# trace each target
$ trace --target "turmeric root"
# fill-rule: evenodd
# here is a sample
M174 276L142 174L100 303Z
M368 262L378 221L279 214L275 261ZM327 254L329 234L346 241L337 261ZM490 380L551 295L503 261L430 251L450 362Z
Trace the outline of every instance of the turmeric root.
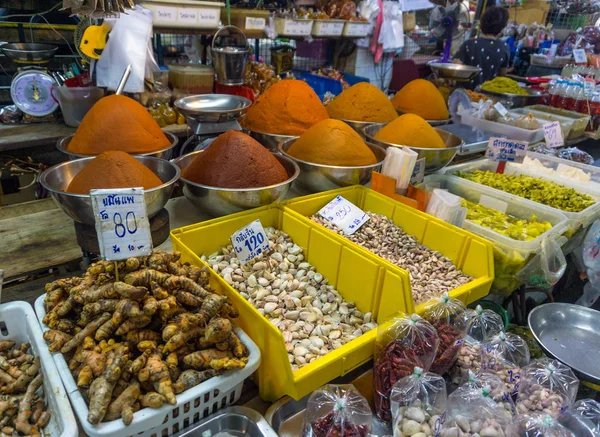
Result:
M86 290L82 295L83 303L87 304L96 302L102 299L114 299L119 297L119 295L114 288L114 283L107 283L102 285L95 288L91 288ZM72 289L70 294L73 294L74 289Z
M135 382L127 387L109 406L104 419L108 421L117 419L121 416L125 425L130 425L133 419L133 411L132 407L133 405L141 395L139 383Z
M138 342L137 347L139 351L143 352L146 350L153 350L157 349L158 344L154 341L145 340L139 343Z
M115 290L121 297L138 301L142 300L149 290L145 287L136 287L123 282L115 282L114 285Z
M39 373L31 382L27 388L25 395L19 403L18 415L15 424L16 430L26 435L37 434L37 428L29 423L29 419L31 415L32 400L33 400L35 393L41 386L44 378Z
M11 378L16 379L22 374L21 370L13 364L9 363L10 362L6 358L1 355L0 356L0 370L5 372L6 374L10 375Z
M91 368L87 365L85 365L79 372L78 378L77 381L77 386L80 387L89 387L94 375Z
M151 318L143 315L144 316L139 316L135 318L131 318L122 323L119 327L116 332L117 335L123 335L130 331L130 330L143 328L151 322Z
M233 330L232 324L229 320L224 318L216 317L210 321L206 327L205 336L205 340L210 342L217 343L221 342L227 339L232 334Z
M169 297L169 293L163 288L158 284L155 282L151 282L151 291L153 295L156 299L161 300L165 299Z
M172 351L165 359L165 364L167 365L169 372L170 377L172 381L176 381L179 377L180 375L180 371L178 365L178 360L177 353L173 352Z
M168 323L163 329L162 333L162 337L163 341L168 341L172 337L177 334L185 331L189 331L195 328L199 328L190 320L195 316L191 313L185 312L187 313L181 313L172 318Z
M247 362L247 358L238 359L233 357L232 353L228 351L220 351L216 349L206 349L208 350L197 351L184 357L184 362L187 366L197 370L202 370L212 368L216 370L222 369L243 368Z
M235 318L239 317L239 312L234 306L229 303L225 303L221 308L219 312L219 316L221 317L228 318Z
M83 311L89 315L89 316L93 316L99 313L106 312L113 312L116 310L119 300L115 299L101 299L95 302L87 304L83 307Z
M149 297L144 300L142 310L143 314L147 316L151 316L155 314L158 309L158 302L156 298L152 297Z
M119 326L124 320L131 318L139 317L142 313L139 307L139 303L135 300L123 298L117 303L116 308L112 316L112 320L113 324Z
M176 294L176 299L180 304L185 305L192 307L199 307L203 304L203 299L198 297L191 293L184 291L178 291Z
M202 371L192 369L188 369L181 373L181 374L177 380L173 385L173 389L176 394L179 394L219 374L218 370L209 369Z
M170 353L185 345L189 341L193 340L199 336L204 332L204 328L200 328L196 327L186 331L179 332L171 337L167 342L165 346L165 351Z
M96 331L101 326L111 318L111 313L106 312L91 322L84 328L78 333L71 338L61 349L61 353L65 354L67 353L82 343L85 337L93 335Z
M12 348L15 344L14 342L7 340L3 340L5 341L0 341L0 352L6 351Z
M176 404L176 398L172 388L172 383L170 377L168 368L166 364L158 353L153 353L148 359L145 367L138 374L138 378L141 382L148 381L152 383L156 391L165 397L168 403L174 405Z
M97 348L93 350L86 350L82 351L82 362L86 364L92 371L94 376L98 377L103 373L106 366L107 358L106 354L98 350L100 348Z
M90 398L88 415L87 419L89 423L94 424L100 423L106 414L107 409L115 386L120 377L125 365L128 360L128 348L124 345L120 345L109 353L109 357L106 368L102 375L94 380L90 387L89 394Z
M248 348L244 344L239 338L235 332L232 332L229 338L226 340L231 351L234 357L239 358L248 357L249 353Z
M162 395L154 391L146 393L141 400L141 406L144 407L155 408L159 408L163 406L166 402L166 398Z
M137 375L146 365L148 359L152 354L153 350L145 350L144 353L143 353L134 360L132 362L129 368L129 372L135 375Z
M137 330L132 330L126 333L124 337L125 341L131 342L137 345L139 343L143 341L153 341L157 342L161 340L161 335L158 333L150 330L144 329Z
M95 335L95 339L98 341L109 339L117 329L119 325L114 323L112 317L100 326Z
M24 391L27 389L31 382L38 373L40 368L40 361L39 357L36 357L32 365L23 371L20 377L16 379L12 385L11 389L13 393L19 393Z

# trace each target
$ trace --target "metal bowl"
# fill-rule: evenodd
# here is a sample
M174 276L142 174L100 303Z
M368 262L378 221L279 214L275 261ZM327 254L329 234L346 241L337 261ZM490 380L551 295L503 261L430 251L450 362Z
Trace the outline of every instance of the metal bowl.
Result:
M481 68L463 64L447 63L443 63L436 60L432 60L427 63L431 70L440 77L460 81L469 81L481 72Z
M495 100L501 102L507 109L518 108L538 104L541 98L545 93L539 90L528 87L523 87L528 93L528 95L522 95L506 93L501 93L483 90L481 87L477 87L476 91L489 96Z
M564 303L549 303L535 307L528 316L528 324L535 338L545 353L557 359L573 369L581 378L600 385L600 368L598 364L600 357L600 312L583 306Z
M163 132L167 137L171 139L171 144L165 148L157 151L134 155L132 156L142 156L158 158L168 160L172 159L175 151L175 148L178 144L179 140L177 136L168 132ZM57 142L57 146L58 150L67 155L69 160L74 160L82 158L88 158L92 155L86 155L76 154L68 151L68 145L74 135L70 135L60 138Z
M289 177L286 181L270 186L244 189L224 188L213 187L193 182L182 177L184 195L192 204L200 210L208 213L214 217L218 217L279 202L285 197L291 185L300 173L299 167L290 159L280 155L274 154L275 158L281 163L286 170ZM202 151L195 151L171 161L182 170L185 169Z
M448 165L453 160L455 156L464 144L464 141L458 136L444 130L435 127L434 129L442 139L446 146L445 148L424 148L408 147L418 153L417 159L425 158L426 162L425 171L426 174L432 173ZM390 143L376 139L375 135L387 124L381 123L364 128L364 133L367 143L375 144L385 149L389 147L403 147L403 145Z
M90 195L69 193L65 191L72 180L94 157L88 157L62 163L47 169L40 175L40 183L51 195L56 204L70 217L76 221L88 225L95 225L94 215ZM171 162L153 157L136 156L135 158L155 173L161 180L163 184L154 188L144 191L148 217L153 217L163 208L169 199L174 188L175 182L179 179L180 173L179 168Z
M384 149L377 145L367 144L377 158L377 163L363 166L336 166L313 163L297 159L286 152L296 139L290 139L279 143L279 152L286 157L294 161L300 167L300 174L296 183L304 190L311 193L326 191L354 185L365 185L371 181L372 172L379 170L385 158L386 154Z
M30 62L39 63L46 62L53 58L58 48L57 46L48 44L34 43L8 43L0 46L0 49L4 55L18 63Z
M365 127L375 124L377 122L356 121L350 120L340 119L338 120L342 121L347 124L355 130L360 136L364 138L364 134L363 131Z
M425 120L427 123L433 127L439 126L443 126L448 124L452 121L452 117L447 119L441 120ZM398 110L397 111L398 115L401 116L407 113L404 112L399 110ZM361 132L361 135L365 133Z
M272 134L250 130L242 125L242 131L250 136L256 140L267 149L273 153L278 153L279 149L279 144L284 141L292 139L297 139L298 136Z
M240 96L221 94L204 94L200 95L195 95L186 97L176 100L174 104L181 114L191 120L204 123L221 123L238 119L252 103L250 100Z

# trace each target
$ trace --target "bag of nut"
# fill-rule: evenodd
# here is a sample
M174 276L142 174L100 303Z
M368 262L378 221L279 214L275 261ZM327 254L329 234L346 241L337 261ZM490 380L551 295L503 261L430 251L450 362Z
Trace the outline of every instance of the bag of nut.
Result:
M558 416L558 421L572 432L578 437L600 437L600 403L595 400L589 399L584 399L576 402Z
M438 299L425 310L424 318L436 328L440 341L436 356L431 368L432 372L442 375L448 372L458 357L458 353L466 333L466 307L460 300L450 297L445 292L442 297Z
M328 384L313 392L308 402L303 423L303 437L336 437L340 436L351 437L365 437L371 433L372 413L367 400L358 391L352 384L340 385Z
M459 385L468 381L468 371L478 372L481 368L481 343L489 341L495 336L504 330L504 324L502 319L498 314L491 310L484 310L479 304L475 310L467 309L465 317L467 326L465 341L461 344L456 361L450 371L451 380L455 384Z
M489 342L485 343L481 346L481 369L487 372L494 373L502 379L507 386L507 390L513 396L517 394L521 377L521 368L529 364L530 358L529 350L526 341L514 334L501 332Z
M417 435L421 437L430 437L439 436L447 416L447 395L445 379L437 374L425 372L417 366L412 375L401 379L394 386L391 393L391 409L393 417L393 429L394 437L401 437Z
M510 392L508 391L506 385L496 374L483 371L476 373L469 371L468 374L468 380L466 384L472 388L481 389L485 387L489 387L489 396L499 405L512 415L516 414L516 408Z
M518 414L528 414L537 411L557 417L563 409L567 409L575 400L579 386L579 381L570 368L557 360L542 359L534 361L522 369L521 380L516 405Z
M540 413L533 413L530 415L518 415L507 428L506 437L575 437L573 433L564 427L554 419L551 415Z
M374 399L376 413L379 419L386 422L391 422L392 418L390 410L390 392L397 381L412 374L416 366L428 371L435 357L439 341L436 329L429 323L414 313L412 316L402 315L378 327L373 369Z
M489 395L489 387L479 388L474 388L463 384L448 397L448 418L445 426L439 437L505 437L505 430L511 420L511 414L493 400Z

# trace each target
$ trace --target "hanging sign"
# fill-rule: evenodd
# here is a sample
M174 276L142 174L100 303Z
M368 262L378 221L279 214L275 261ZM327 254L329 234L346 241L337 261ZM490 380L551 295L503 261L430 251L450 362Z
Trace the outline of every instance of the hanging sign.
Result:
M125 259L132 257L150 255L152 251L152 242L143 188L116 189L98 189L90 191L91 200L95 218L96 230L98 238L100 253L103 259L113 261Z
M269 248L269 242L264 229L259 219L238 230L230 237L233 247L240 262L243 265L259 256Z
M355 205L344 198L338 195L330 202L318 211L318 215L333 223L333 224L342 229L345 234L350 235L354 233L365 223L370 219L367 214Z

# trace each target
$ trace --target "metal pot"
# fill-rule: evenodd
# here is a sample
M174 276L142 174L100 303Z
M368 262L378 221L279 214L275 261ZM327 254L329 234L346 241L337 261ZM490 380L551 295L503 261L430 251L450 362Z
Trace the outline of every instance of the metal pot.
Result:
M249 49L246 37L240 29L234 26L224 26L215 34L211 48L213 63L217 76L217 82L224 85L243 85L245 81L245 75L249 54ZM224 38L229 39L223 44L229 44L234 40L233 35L225 36L219 34L226 29L235 29L238 33L238 42L234 45L228 45L214 46L217 42ZM239 44L240 38L240 34L243 39L243 44Z

